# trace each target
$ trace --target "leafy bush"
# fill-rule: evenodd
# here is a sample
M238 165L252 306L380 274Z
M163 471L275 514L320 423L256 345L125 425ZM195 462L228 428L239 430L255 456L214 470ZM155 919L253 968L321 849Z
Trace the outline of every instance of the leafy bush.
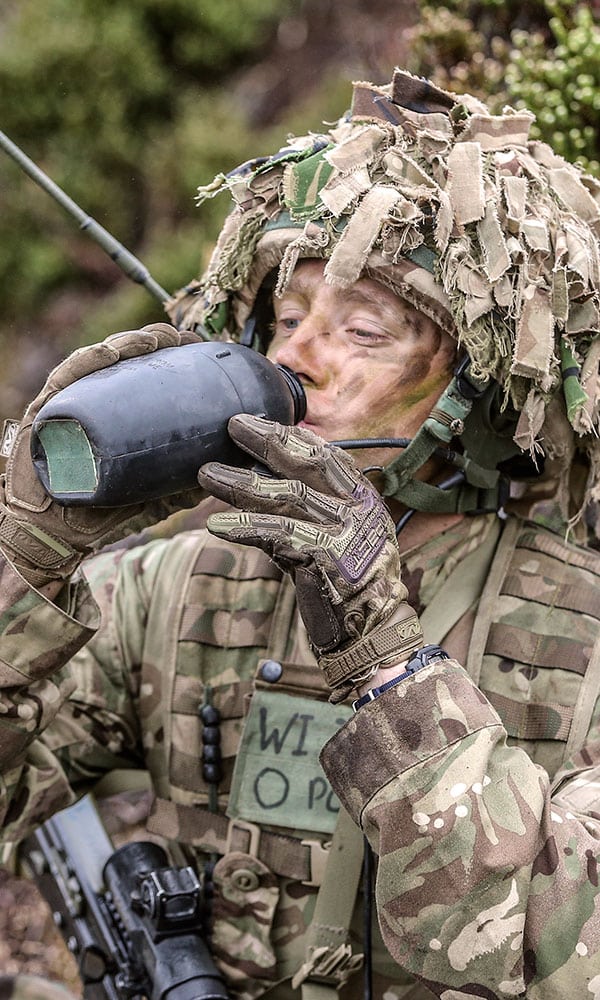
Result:
M597 149L600 136L600 26L593 8L581 0L541 0L523 5L514 1L486 0L474 4L471 0L427 0L421 4L421 17L412 32L413 71L433 77L440 86L459 93L470 92L482 97L498 110L505 104L529 108L538 117L531 134L550 143L557 152L595 174L600 174Z
M545 38L539 33L514 32L512 36L514 47L511 61L506 70L506 81L509 92L517 106L526 106L536 114L537 120L532 133L549 142L555 150L569 160L578 162L590 172L600 176L598 145L600 137L600 28L588 4L574 4L565 0L547 0L546 5L549 15L549 25L554 44L547 50Z
M518 29L525 31L544 30L547 20L543 0L534 0L524 5L517 0L424 0L420 1L418 21L411 31L411 69L416 73L433 79L439 86L458 93L469 92L488 100L501 102L506 94L504 75L511 48L511 31Z
M185 266L191 252L184 239L174 239L171 252L160 246L161 236L194 214L193 193L197 184L219 168L238 161L249 141L234 102L223 89L222 82L270 43L278 19L288 8L288 0L224 0L200 5L196 0L140 0L134 4L116 4L110 0L48 0L43 4L22 0L0 15L0 89L3 95L3 130L88 212L131 249L150 253L164 274L155 275L162 285L181 269L173 260L173 252L182 253ZM78 274L80 287L105 291L118 280L114 267L82 236L78 238L72 221L3 154L0 158L0 186L8 194L0 218L0 282L4 322L38 312L50 293ZM207 242L212 236L210 210L205 221ZM202 246L196 219L196 260Z

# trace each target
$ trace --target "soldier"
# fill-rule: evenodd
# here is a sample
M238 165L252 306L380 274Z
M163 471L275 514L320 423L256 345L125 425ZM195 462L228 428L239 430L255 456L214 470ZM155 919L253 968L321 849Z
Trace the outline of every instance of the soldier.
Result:
M168 306L171 320L79 351L57 368L21 423L7 468L0 526L2 563L2 811L6 857L32 826L79 796L114 767L147 768L155 797L147 828L177 845L211 889L211 949L234 997L360 997L364 896L358 888L363 831L375 852L377 925L372 928L373 996L391 998L600 997L599 834L596 780L600 669L600 559L587 539L586 511L598 496L600 185L528 136L532 115L510 109L495 117L473 97L455 97L397 70L389 87L355 84L351 111L328 132L296 138L276 155L245 164L202 192L230 191L234 203L206 272ZM91 550L161 516L158 503L136 510L60 508L43 493L28 458L31 421L46 397L83 375L128 357L186 341L201 329L220 339L239 339L298 372L308 397L304 425L290 429L247 415L231 419L230 436L273 475L209 464L198 473L206 497L194 515L209 526L140 544L109 548L76 567ZM353 455L328 443L351 438L360 445ZM191 496L170 501L172 508L196 502Z

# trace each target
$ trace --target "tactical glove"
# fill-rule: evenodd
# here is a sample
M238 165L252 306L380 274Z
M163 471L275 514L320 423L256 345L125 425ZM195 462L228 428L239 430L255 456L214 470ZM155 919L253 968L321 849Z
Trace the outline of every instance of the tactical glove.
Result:
M332 690L331 701L341 701L360 683L372 676L380 665L400 662L423 644L420 622L406 601L407 591L400 579L400 560L393 523L381 498L347 454L305 429L288 427L248 415L232 416L227 427L230 435L238 445L279 477L275 478L213 462L202 467L198 480L209 492L244 511L212 515L207 522L209 530L223 539L261 547L295 582L298 604L314 653Z
M200 488L182 496L119 508L107 508L59 505L47 495L35 472L30 455L31 428L35 417L47 400L60 390L89 374L107 368L118 361L199 340L194 334L179 331L164 322L116 334L100 343L78 349L52 371L40 393L29 406L17 430L7 463L6 474L0 481L0 547L30 583L40 586L52 580L66 579L76 568L83 556L100 546L162 519L174 510L195 505L203 496Z

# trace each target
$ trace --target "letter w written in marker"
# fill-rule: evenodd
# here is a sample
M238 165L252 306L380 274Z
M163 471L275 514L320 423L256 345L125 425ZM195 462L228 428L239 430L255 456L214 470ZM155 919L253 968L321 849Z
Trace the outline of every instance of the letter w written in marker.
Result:
M260 731L260 750L265 751L272 743L275 754L280 754L291 733L296 741L296 747L290 752L295 756L304 756L309 752L304 749L308 724L315 717L308 714L293 713L289 718L281 735L279 726L268 727L268 709L264 706L259 709ZM297 731L299 722L299 732Z

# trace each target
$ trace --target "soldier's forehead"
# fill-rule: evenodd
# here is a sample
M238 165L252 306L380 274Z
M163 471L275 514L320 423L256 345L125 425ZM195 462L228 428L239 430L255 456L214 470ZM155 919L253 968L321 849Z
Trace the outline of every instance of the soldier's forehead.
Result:
M289 294L309 297L324 284L330 292L331 296L351 305L365 305L380 310L390 309L396 314L400 311L404 314L421 315L420 311L394 291L373 277L364 275L346 287L334 286L328 283L324 275L325 261L316 260L303 260L298 263L283 292L281 298Z

